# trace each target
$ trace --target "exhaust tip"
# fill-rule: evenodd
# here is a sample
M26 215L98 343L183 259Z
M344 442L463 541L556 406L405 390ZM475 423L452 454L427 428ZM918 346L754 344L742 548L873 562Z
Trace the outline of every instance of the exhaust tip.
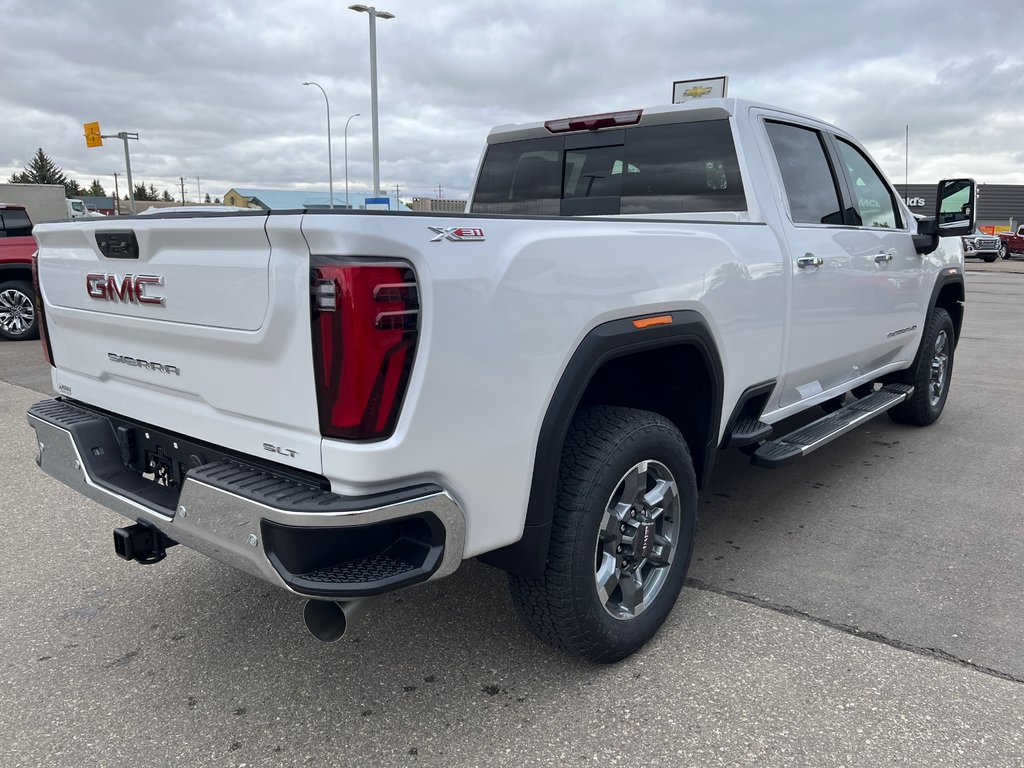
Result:
M349 622L342 607L338 602L325 600L310 600L305 603L303 610L303 617L306 628L316 638L324 642L336 642L345 636Z

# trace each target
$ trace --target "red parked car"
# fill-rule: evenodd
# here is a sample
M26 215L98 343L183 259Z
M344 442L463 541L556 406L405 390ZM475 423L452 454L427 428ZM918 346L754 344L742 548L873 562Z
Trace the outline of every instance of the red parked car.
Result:
M35 293L32 280L32 257L37 249L37 244L31 233L32 225L24 206L0 204L0 338L11 340L33 339L39 336L35 305Z

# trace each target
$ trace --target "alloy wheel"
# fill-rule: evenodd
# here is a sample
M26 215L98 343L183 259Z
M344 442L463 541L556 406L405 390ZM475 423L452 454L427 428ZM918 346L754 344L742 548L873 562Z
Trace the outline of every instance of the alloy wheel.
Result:
M638 615L651 605L663 588L669 574L679 539L680 503L677 483L670 470L663 464L654 460L645 460L637 463L620 479L606 506L597 539L595 557L595 584L599 598L606 611L616 619L627 620Z

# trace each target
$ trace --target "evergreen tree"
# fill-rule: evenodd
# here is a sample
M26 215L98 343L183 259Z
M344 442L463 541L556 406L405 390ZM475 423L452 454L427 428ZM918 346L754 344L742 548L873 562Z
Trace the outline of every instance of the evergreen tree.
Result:
M149 186L149 200L156 201L160 199L157 191L154 185L151 183Z
M101 183L97 179L93 179L91 186L87 189L87 194L91 196L105 197L106 193Z
M161 200L165 202L173 202L174 200L166 189L162 193Z
M214 203L217 204L221 204L221 199L218 197L214 199Z
M20 173L13 173L10 179L10 183L39 184L59 184L65 186L66 197L78 197L82 192L80 185L75 181L69 178L63 171L42 149L38 147L37 152L26 168Z
M144 183L134 184L134 197L136 201L151 201L155 199L155 195L151 196Z
M205 198L204 202L207 203L211 203L211 198L208 192L205 196Z

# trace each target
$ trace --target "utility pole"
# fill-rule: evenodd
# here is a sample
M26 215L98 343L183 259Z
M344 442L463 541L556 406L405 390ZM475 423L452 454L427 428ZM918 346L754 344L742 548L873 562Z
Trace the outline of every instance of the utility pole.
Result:
M202 202L201 190L200 181L199 177L196 177L197 185L198 197L197 202L201 204Z
M437 198L440 199L442 198L443 190L441 185L439 184L437 188L438 192L437 193Z
M396 205L400 205L400 190L399 185L397 182L395 185L395 189Z
M118 187L118 179L119 173L114 171L115 194L114 198L115 204L115 215L121 215L120 208L120 199Z
M185 180L183 176L180 176L179 179L180 182L181 198L182 205L185 205L185 193L184 184Z
M126 174L129 191L130 212L134 215L136 211L135 197L131 170L128 140L138 140L138 133L130 132L120 132L115 135L104 135L100 138L118 138L122 140L124 144L124 148L126 165Z
M131 213L136 213L134 191L131 170L128 140L139 140L138 132L121 132L111 135L102 135L99 122L83 123L87 147L101 147L103 138L120 138L124 143L124 147Z
M909 183L909 124L906 124L905 162L905 192L904 197L909 198L909 189L908 191Z

